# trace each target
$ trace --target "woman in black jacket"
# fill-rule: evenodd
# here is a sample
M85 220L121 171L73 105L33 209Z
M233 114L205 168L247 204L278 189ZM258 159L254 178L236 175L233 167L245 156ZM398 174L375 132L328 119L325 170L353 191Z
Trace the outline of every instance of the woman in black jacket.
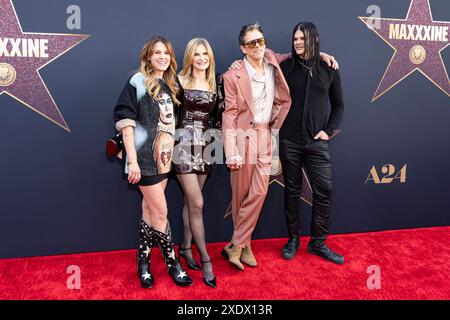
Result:
M154 37L146 43L141 51L141 62L140 71L131 77L127 82L114 110L114 119L116 123L116 129L122 133L124 149L123 159L124 165L124 175L129 183L138 185L143 196L142 207L142 217L139 228L140 244L137 253L137 269L141 285L145 289L153 286L153 277L150 270L150 254L153 246L159 245L170 275L176 284L180 286L187 286L191 284L192 280L183 269L176 257L169 224L167 217L167 206L165 194L174 146L175 122L175 114L174 105L180 104L178 95L180 91L176 76L176 61L171 43L162 37Z

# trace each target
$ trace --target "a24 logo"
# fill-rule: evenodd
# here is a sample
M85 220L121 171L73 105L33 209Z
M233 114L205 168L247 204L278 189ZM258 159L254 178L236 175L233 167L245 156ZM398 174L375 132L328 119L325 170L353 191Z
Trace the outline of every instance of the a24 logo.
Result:
M395 182L396 179L401 183L405 183L407 176L407 164L403 165L400 170L396 171L396 167L391 164L386 164L381 167L380 175L375 166L372 167L366 180L365 183L366 184L371 181L375 184L389 184Z

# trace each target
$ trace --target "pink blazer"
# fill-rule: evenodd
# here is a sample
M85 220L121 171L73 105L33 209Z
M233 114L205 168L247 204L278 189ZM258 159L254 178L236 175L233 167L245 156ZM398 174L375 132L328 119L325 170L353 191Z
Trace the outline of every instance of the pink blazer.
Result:
M239 70L229 70L223 75L225 95L225 110L222 116L222 126L223 140L226 158L239 156L244 156L238 152L238 139L239 129L245 131L253 128L253 118L254 106L250 81L248 73L244 66ZM269 127L273 130L279 130L288 114L291 103L291 99L288 85L284 77L279 64L286 59L288 55L275 54L272 50L266 48L265 57L265 61L275 67L275 84L276 90Z

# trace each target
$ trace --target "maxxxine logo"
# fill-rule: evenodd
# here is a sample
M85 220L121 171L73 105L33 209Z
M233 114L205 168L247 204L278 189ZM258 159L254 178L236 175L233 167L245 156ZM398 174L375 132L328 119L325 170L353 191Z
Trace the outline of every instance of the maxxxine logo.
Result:
M372 99L373 102L400 82L416 70L420 72L431 81L448 96L450 97L450 85L449 78L442 59L441 52L450 44L449 39L449 32L450 22L442 21L433 21L430 7L429 0L412 0L407 15L406 19L397 19L366 17L359 17L366 25L392 47L395 51L376 91ZM381 27L374 28L374 22Z
M89 35L41 33L35 33L23 32L15 10L11 0L0 0L0 95L5 93L16 99L25 105L68 131L70 131L65 121L39 73L39 70L63 54L89 37Z

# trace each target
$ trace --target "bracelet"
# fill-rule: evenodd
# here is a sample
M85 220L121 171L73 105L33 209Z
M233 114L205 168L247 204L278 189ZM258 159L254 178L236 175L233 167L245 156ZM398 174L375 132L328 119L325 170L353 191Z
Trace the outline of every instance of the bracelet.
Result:
M130 165L134 163L138 163L138 161L137 160L133 160L131 161L127 161L127 165Z

